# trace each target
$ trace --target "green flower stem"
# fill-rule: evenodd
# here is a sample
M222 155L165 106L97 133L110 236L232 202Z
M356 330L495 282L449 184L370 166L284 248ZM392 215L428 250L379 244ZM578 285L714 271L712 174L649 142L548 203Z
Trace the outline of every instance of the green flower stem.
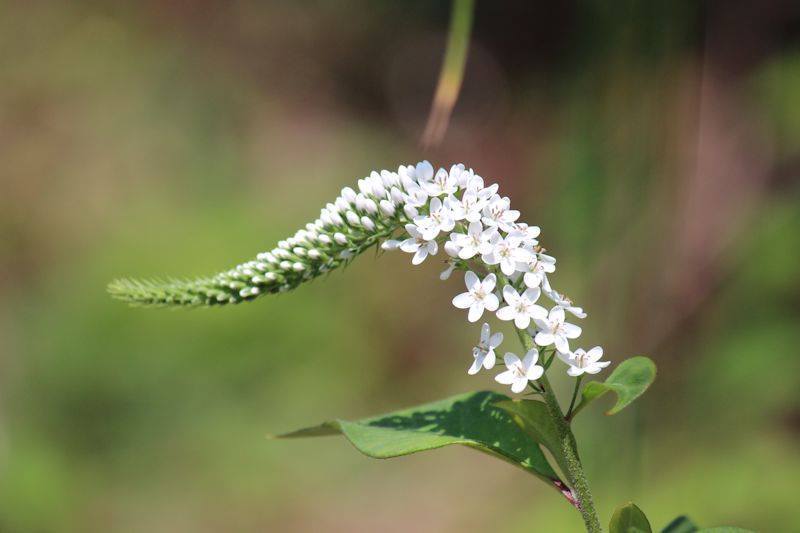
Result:
M572 415L573 411L580 387L583 375L577 377L575 385L569 407L565 416L567 421L571 420Z
M582 515L587 532L592 533L602 533L602 528L594 504L588 482L581 463L578 457L577 446L574 436L557 400L546 374L538 380L543 389L543 399L559 433L563 453L567 461L568 470L567 474L576 498L578 508ZM530 334L522 330L517 330L520 340L527 351L536 347Z

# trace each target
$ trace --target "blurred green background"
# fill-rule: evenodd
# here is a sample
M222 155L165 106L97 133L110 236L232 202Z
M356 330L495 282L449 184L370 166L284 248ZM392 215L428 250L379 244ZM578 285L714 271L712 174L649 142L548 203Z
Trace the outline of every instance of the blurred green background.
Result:
M0 532L203 531L579 531L580 517L550 490L510 466L466 449L449 449L383 462L361 457L342 439L271 442L264 436L336 417L354 418L483 388L496 388L489 374L467 377L471 345L479 334L449 302L463 282L438 280L438 260L413 269L404 253L362 258L351 267L296 291L233 308L185 311L131 309L107 297L104 284L118 276L203 275L250 258L314 218L323 204L367 172L427 158L441 166L460 160L501 185L527 220L543 227L543 243L560 259L556 283L589 311L583 342L603 345L612 362L644 352L660 366L657 382L637 406L608 419L596 405L578 420L576 430L603 521L623 500L635 500L659 527L683 512L705 525L733 524L761 531L798 531L797 480L800 469L800 326L800 10L795 2L488 2L479 0L463 89L443 145L424 151L418 147L441 62L449 12L447 2L0 1Z

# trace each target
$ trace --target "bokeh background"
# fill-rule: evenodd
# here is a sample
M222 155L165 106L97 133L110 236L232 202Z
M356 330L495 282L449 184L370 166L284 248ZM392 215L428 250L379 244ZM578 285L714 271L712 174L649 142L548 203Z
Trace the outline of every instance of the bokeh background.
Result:
M410 531L579 531L580 517L549 489L506 464L466 449L451 448L385 462L361 457L341 438L270 442L265 436L337 417L355 418L495 385L489 375L467 376L471 345L478 333L450 303L462 281L439 282L440 259L412 269L404 253L362 258L349 268L290 293L227 309L180 311L131 309L107 297L104 284L118 276L203 275L251 258L315 217L323 204L367 172L425 158L443 166L460 160L501 185L528 221L543 227L543 243L560 259L556 283L587 308L584 343L604 345L612 361L648 353L660 367L657 382L636 406L610 418L596 405L578 420L576 429L603 520L624 500L635 500L659 528L681 512L706 525L733 524L761 531L800 531L796 486L800 468L800 326L800 9L795 1L663 2L491 2L479 0L463 89L443 144L423 151L419 144L442 59L450 8L447 2L0 1L0 532Z

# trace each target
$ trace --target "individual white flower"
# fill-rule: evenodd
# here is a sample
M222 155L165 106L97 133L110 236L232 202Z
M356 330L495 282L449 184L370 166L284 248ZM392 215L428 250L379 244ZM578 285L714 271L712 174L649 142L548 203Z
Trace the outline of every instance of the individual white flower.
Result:
M527 352L522 361L514 354L509 352L504 355L504 360L507 370L496 376L495 380L499 383L506 385L511 385L511 390L515 393L520 393L525 389L529 381L534 381L540 378L544 372L544 368L536 364L539 354L535 348Z
M488 254L493 250L494 246L492 242L493 237L497 234L496 228L488 228L484 230L481 222L476 221L470 223L466 234L460 233L451 233L451 239L459 248L458 257L465 260L480 254Z
M429 181L433 178L434 170L433 166L427 160L423 160L417 164L414 170L414 174L418 182Z
M403 201L406 207L410 207L417 208L425 206L428 202L428 194L420 185L415 182L412 182L406 186L406 192L403 196Z
M525 223L516 223L514 226L514 231L523 234L523 243L527 246L535 246L539 243L537 239L541 232L540 228L537 226L530 226Z
M484 323L482 326L479 344L473 348L473 354L474 360L472 365L468 370L468 374L473 375L477 373L482 367L488 370L494 367L496 360L494 349L498 347L503 339L503 333L499 332L491 334L489 323Z
M438 244L434 241L429 240L424 238L422 234L414 224L408 224L404 227L411 237L400 243L399 248L406 253L413 253L412 264L417 265L421 263L430 255L435 255L438 251Z
M463 164L459 163L451 166L449 173L450 177L454 180L458 188L462 189L466 188L467 184L470 180L474 174L472 169L467 170Z
M506 285L503 289L503 297L508 305L498 310L497 316L500 320L509 321L513 320L517 328L522 329L527 328L532 320L547 318L547 312L545 308L536 304L540 294L540 289L527 289L520 295L511 285Z
M582 307L575 306L570 298L552 288L547 277L545 277L542 284L542 290L545 295L558 306L563 308L568 312L581 319L586 318L587 314Z
M522 265L521 270L525 271L524 278L524 282L526 286L533 288L541 286L546 278L546 275L555 271L555 258L545 254L533 254L528 262Z
M469 222L481 221L482 210L488 201L488 198L479 196L478 191L465 191L462 195L460 199L452 195L448 197L447 204L451 211L455 220L466 220Z
M483 215L482 220L485 226L495 226L507 232L513 231L513 224L520 215L519 211L510 209L510 200L506 197L504 198L494 195L483 209Z
M440 232L448 232L454 229L455 223L449 210L438 197L433 197L430 202L428 215L422 215L415 218L414 222L421 232L426 240L431 240L436 238Z
M582 331L579 326L565 322L565 313L562 307L556 306L551 309L547 317L534 319L536 325L539 330L534 337L535 342L541 346L546 346L555 344L557 350L561 353L565 353L569 352L569 344L568 339L574 339L579 337Z
M458 189L457 180L441 167L436 173L431 181L422 182L421 185L428 195L432 197L437 197L443 195L448 195L456 193Z
M465 283L467 288L467 292L457 295L452 301L453 305L460 309L469 309L468 318L469 322L475 322L479 320L485 310L493 312L499 307L499 301L497 297L493 292L496 285L496 276L492 274L487 275L482 282L472 270L465 273Z
M596 374L609 365L610 361L600 361L603 355L603 350L599 345L587 351L580 349L576 349L573 353L557 354L561 359L571 367L567 371L568 375L575 377L585 374Z
M496 233L491 242L492 247L489 252L483 253L482 258L484 262L490 265L499 265L503 273L508 276L512 275L517 269L518 264L523 263L527 263L531 257L532 252L521 247L522 239L521 235L512 233L503 238Z

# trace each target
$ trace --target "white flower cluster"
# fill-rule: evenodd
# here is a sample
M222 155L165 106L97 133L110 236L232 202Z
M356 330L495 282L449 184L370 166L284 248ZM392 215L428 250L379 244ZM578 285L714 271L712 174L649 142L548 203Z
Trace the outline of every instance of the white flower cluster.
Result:
M469 322L477 322L487 310L503 321L512 321L517 329L528 330L538 347L550 347L567 366L569 376L598 373L610 363L600 361L602 348L596 347L586 352L582 349L570 350L570 341L580 337L581 328L567 321L566 312L578 318L586 318L586 313L562 294L553 289L548 278L555 270L556 258L544 253L538 241L540 228L519 222L520 212L511 209L509 198L499 196L497 184L486 185L482 177L460 164L436 171L426 160L413 167L400 167L398 173L403 188L390 199L394 208L401 206L409 222L405 224L406 239L385 241L382 246L386 250L398 249L413 255L412 264L418 265L443 248L448 257L448 267L440 277L446 280L455 269L465 270L466 291L452 299L455 307L468 310ZM537 364L540 352L532 348L521 361L514 353L506 353L504 360L507 370L496 377L497 382L510 385L513 392L522 392L529 382L541 378L545 368ZM493 368L496 358L494 351L502 341L502 334L491 335L489 324L483 324L479 345L474 348L470 374ZM542 293L553 305L548 309L541 305Z
M555 271L555 258L545 254L538 242L540 228L519 222L520 212L511 209L509 198L498 195L498 184L486 185L480 176L460 164L436 171L426 160L414 166L401 166L395 171L381 170L359 180L356 188L345 187L337 199L323 208L318 218L267 252L259 253L257 258L210 277L187 280L154 281L122 279L110 283L109 291L116 297L138 305L226 305L252 300L263 294L285 292L341 266L380 241L384 250L397 249L413 254L412 263L418 265L444 248L449 265L440 277L446 280L455 269L465 271L466 291L452 299L456 308L467 309L469 322L479 321L486 310L501 320L512 321L519 330L528 330L538 347L550 347L569 366L568 375L595 374L609 364L600 360L602 349L570 351L570 342L581 334L581 328L566 321L566 312L580 319L587 315L551 286L548 276ZM518 392L541 376L544 368L536 364L540 354L534 348L521 359L510 352L503 357L508 370L495 378ZM469 373L492 368L496 361L494 351L502 340L502 335L492 335L485 324ZM406 233L398 241L389 238L404 227ZM542 294L554 304L548 309L542 306Z

